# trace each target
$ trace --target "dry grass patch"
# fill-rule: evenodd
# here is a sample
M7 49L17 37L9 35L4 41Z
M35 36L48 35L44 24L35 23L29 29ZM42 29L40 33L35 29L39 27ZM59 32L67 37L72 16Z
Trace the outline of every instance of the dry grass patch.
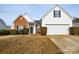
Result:
M23 54L21 53L26 54L26 53L31 54L48 54L49 53L50 54L55 53L53 54L58 53L56 54L61 53L62 53L59 48L56 47L55 44L50 41L48 37L44 36L34 36L30 35L32 36L20 35L16 35L14 36L10 37L12 36L5 38L0 38L0 53L9 54L7 53L12 54Z

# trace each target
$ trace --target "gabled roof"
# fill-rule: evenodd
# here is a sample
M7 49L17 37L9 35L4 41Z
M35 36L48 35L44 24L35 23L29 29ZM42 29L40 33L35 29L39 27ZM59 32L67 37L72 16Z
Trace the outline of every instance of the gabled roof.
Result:
M41 21L39 20L35 20L35 23L38 25L42 24L41 23Z
M17 18L14 22L14 23L21 17L25 19L21 14L18 18L17 16Z
M0 19L0 23L1 27L2 27L4 28L0 28L1 29L10 29L8 27L2 19ZM1 24L2 24L2 25L1 26Z
M28 13L26 13L22 16L29 22L33 22L35 21L31 18L33 17L30 17Z
M51 9L40 19L42 19L50 13L53 9L57 7L59 8L67 15L72 19L73 19L73 17L61 7L61 6L57 4L54 6L55 7Z
M6 25L2 19L0 19L0 21L5 27Z
M25 20L29 23L34 23L34 20L26 13L24 14L19 16L14 22L16 22L17 19L21 17L23 17L25 19L27 19Z

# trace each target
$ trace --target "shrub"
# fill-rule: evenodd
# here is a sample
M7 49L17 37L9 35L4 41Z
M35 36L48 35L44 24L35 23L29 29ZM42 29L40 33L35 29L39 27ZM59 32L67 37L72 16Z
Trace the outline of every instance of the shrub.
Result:
M38 34L41 34L40 30L39 32L38 30Z
M40 30L41 31L41 35L46 35L47 33L47 27L41 27Z
M0 31L0 35L8 35L9 34L9 30L5 30L3 29L1 30Z
M70 35L79 35L79 27L70 27L69 32L70 30Z
M29 28L25 28L23 31L23 34L29 34Z
M16 35L17 33L17 31L15 30L10 30L9 33L11 35Z
M23 34L23 30L16 31L19 33L17 34Z
M79 31L78 34L79 36Z
M29 30L30 29L26 28L22 30L20 30L19 29L18 34L29 34Z

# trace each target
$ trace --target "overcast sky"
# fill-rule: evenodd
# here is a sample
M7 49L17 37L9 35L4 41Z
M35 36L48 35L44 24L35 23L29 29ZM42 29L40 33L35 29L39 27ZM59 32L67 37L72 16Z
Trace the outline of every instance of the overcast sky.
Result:
M16 18L21 14L23 14L27 12L29 15L30 16L31 16L33 20L38 20L44 15L52 8L55 6L51 4L29 4L23 5L25 4L21 5L23 4L20 5L20 4L15 5L17 4L12 5L14 4L9 4L5 5L7 4L3 4L1 5L0 3L0 17L7 25L11 25ZM63 5L59 5L66 10L72 17L79 17L79 5L77 4L65 4Z

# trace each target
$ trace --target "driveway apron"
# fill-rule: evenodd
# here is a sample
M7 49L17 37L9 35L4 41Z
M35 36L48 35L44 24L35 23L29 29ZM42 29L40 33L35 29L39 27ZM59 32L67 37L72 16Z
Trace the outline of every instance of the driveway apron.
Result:
M73 40L70 38L57 39L52 37L50 37L50 40L54 42L55 43L58 48L59 46L59 48L63 53L68 54L75 54L79 53L79 40L77 39L78 40Z

